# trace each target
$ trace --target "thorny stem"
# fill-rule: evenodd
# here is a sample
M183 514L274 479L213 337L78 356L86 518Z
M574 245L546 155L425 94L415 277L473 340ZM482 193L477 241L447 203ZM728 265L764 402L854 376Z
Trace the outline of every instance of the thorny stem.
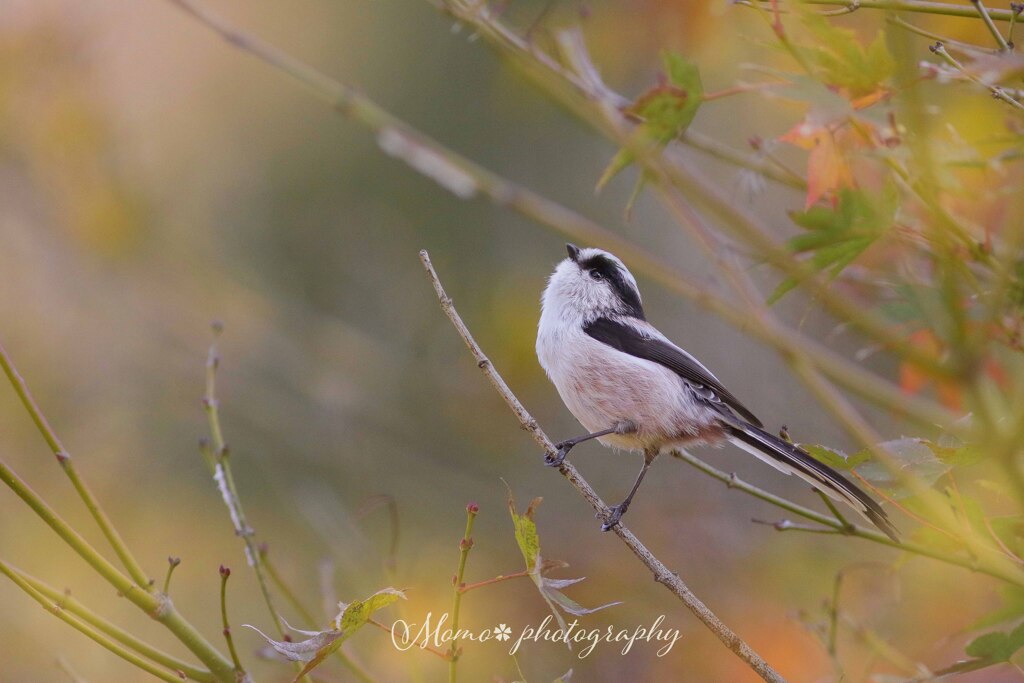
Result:
M472 531L475 519L479 511L479 506L475 503L469 503L466 507L466 526L464 535L459 544L460 553L457 571L453 578L452 632L457 634L458 630L461 602L463 592L461 589L464 582L465 569L469 553L473 546ZM457 677L457 665L460 653L457 640L453 638L449 652L449 683L456 683Z
M765 681L780 683L785 680L758 654L716 616L688 587L676 573L672 572L644 546L628 528L619 523L612 530L651 572L656 580L669 590L711 631L735 654ZM556 449L536 420L519 401L475 341L444 289L426 251L420 251L420 258L433 286L442 309L465 343L482 371L518 419L522 428L527 431L546 454L554 454ZM606 518L610 513L609 508L567 459L559 467L559 471L600 516Z
M250 34L241 31L191 0L169 0L183 9L235 47L256 57L303 83L343 115L372 129L382 136L386 133L404 137L409 150L399 155L408 162L414 154L427 156L476 182L476 188L498 206L506 206L573 239L606 247L663 286L711 311L733 326L786 354L799 354L809 359L840 384L887 409L908 417L924 425L945 424L953 421L948 412L933 402L919 397L909 397L891 383L844 358L827 347L795 330L771 330L751 325L748 317L728 300L709 290L706 285L691 280L671 265L572 210L511 182L457 154L408 126L361 93L325 75Z
M137 585L147 591L151 590L151 581L134 557L93 494L79 476L70 455L42 412L4 347L0 344L0 364L32 420L56 457L58 462L121 562Z
M15 581L22 588L22 582L47 599L50 603L71 614L113 639L158 664L174 671L183 672L189 679L204 683L212 683L217 679L209 672L191 665L140 640L129 632L113 624L86 607L69 593L60 591L14 567L0 561L0 571L12 579L16 576L21 582Z
M689 464L698 470L724 483L729 489L735 489L846 535L865 539L884 545L991 576L1014 585L1024 587L1024 575L1015 571L1007 571L1002 567L989 566L981 564L974 558L965 558L944 553L926 546L906 541L897 543L890 539L882 532L852 524L845 526L835 518L805 507L759 488L740 479L736 475L719 470L684 450L672 450L672 456Z

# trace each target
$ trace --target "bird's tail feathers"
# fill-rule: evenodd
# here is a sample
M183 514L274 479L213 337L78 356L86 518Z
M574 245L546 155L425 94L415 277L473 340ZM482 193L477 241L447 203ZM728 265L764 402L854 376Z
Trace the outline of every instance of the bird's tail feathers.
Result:
M783 472L799 476L826 495L851 507L883 532L895 542L899 542L898 533L885 512L871 497L838 472L816 460L804 450L756 426L737 420L726 427L730 440L738 446Z

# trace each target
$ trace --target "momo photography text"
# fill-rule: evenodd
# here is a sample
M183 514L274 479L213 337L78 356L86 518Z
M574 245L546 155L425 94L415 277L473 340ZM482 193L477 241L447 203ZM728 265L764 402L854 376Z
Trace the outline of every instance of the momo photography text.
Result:
M429 611L421 623L398 619L390 628L393 645L402 652L415 647L423 649L430 647L444 649L454 641L494 642L509 645L508 653L515 655L523 644L545 642L568 645L574 650L579 647L577 655L580 659L588 658L601 644L613 646L620 654L625 655L638 645L656 647L655 656L662 657L668 654L680 638L679 629L664 626L665 616L660 614L651 624L625 627L610 625L604 627L584 628L576 620L566 623L564 628L549 615L536 625L527 625L517 629L505 623L499 623L490 628L473 629L461 628L453 630L449 622L449 613L444 613L436 617Z

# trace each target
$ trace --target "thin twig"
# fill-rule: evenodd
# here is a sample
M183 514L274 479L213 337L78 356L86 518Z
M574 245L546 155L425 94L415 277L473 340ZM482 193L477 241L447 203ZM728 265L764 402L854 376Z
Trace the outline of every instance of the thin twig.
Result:
M1010 49L1013 50L1015 46L1013 38L1016 25L1022 12L1024 12L1024 3L1018 2L1011 2L1010 5L1012 14L1010 20L1010 25L1008 29L1007 42Z
M222 621L222 632L228 647L229 651L236 673L243 679L246 675L244 669L239 659L235 646L229 622L226 602L227 584L231 573L230 568L221 565L219 569L220 580L220 606Z
M168 683L180 683L182 677L179 673L160 668L111 639L85 622L62 608L60 604L48 598L25 581L16 573L9 570L8 566L0 561L0 572L6 575L21 589L41 605L57 617L88 637L101 646L138 668Z
M670 452L674 458L684 461L700 471L722 482L730 489L735 489L817 523L840 531L847 535L863 539L980 573L988 575L1014 585L1024 587L1024 574L1018 571L1008 571L1002 566L990 566L982 564L975 558L969 558L948 554L930 547L908 541L896 542L892 540L882 532L853 524L845 527L833 516L823 514L766 491L744 481L733 473L727 473L712 466L685 450L674 450Z
M887 14L885 20L889 23L921 36L932 40L941 42L949 47L962 52L986 52L985 48L969 43L952 39L922 28L904 19L897 14Z
M557 39L560 56L571 68L566 68L516 34L484 6L463 0L446 0L445 9L474 28L503 54L507 55L555 99L633 155L659 183L678 190L686 200L717 220L757 255L802 285L807 285L825 307L861 331L936 377L951 377L955 370L907 342L905 333L880 316L833 289L829 280L777 243L772 231L761 219L735 202L734 197L691 172L681 160L671 155L672 148L654 149L632 133L634 125L620 112L620 103L625 99L605 86L591 61L579 31L562 31ZM753 325L745 312L734 310L745 322L744 330L782 345L801 333L796 330L763 319ZM810 347L801 340L802 354ZM731 314L715 311L726 319ZM943 425L952 420L939 420Z
M936 15L976 18L978 13L972 8L948 3L919 0L858 0L859 7L863 9L876 9ZM808 5L849 6L851 0L800 0ZM1011 10L993 9L988 12L992 19L999 21L1009 21L1011 16ZM756 2L743 2L738 4L752 5ZM767 0L755 4L767 5Z
M0 364L32 420L54 454L58 462L121 562L137 585L147 591L151 590L151 581L132 554L109 518L91 491L79 476L69 453L45 417L5 349L0 344Z
M457 572L453 577L453 605L451 614L452 622L451 628L453 633L458 633L458 629L463 585L466 565L469 553L473 546L472 529L480 507L475 503L471 503L466 506L466 525L464 535L459 544L460 553ZM457 640L453 637L449 652L449 683L456 683L457 677L457 665L461 652Z
M273 601L255 537L255 531L248 523L234 480L229 449L224 437L219 414L219 403L216 392L216 375L220 360L215 340L222 330L220 322L215 322L212 327L214 336L207 355L205 392L202 403L206 412L212 440L210 444L213 454L213 476L230 516L236 535L242 539L247 563L253 569L264 602L274 622L275 628L282 639L286 638L287 634L283 620ZM295 662L296 670L302 670L302 662ZM310 682L309 676L303 676L302 680Z
M1009 46L1006 40L994 23L990 14L990 10L986 8L981 0L970 0L974 4L986 27L996 41L1001 51L1009 51Z
M814 488L815 491L839 523L844 531L848 530L854 526L853 524L846 520L830 497L825 494L820 489Z
M470 584L462 584L459 589L462 594L470 591L476 589L513 579L530 577L533 570L523 570L507 575L501 575L485 580Z
M750 521L756 524L773 527L777 531L789 531L794 530L813 534L834 535L844 535L848 532L842 528L826 528L799 523L786 519L779 520L774 522L755 518Z
M937 42L930 47L931 51L941 57L945 62L959 71L973 82L989 90L993 97L1002 101L1020 110L1024 110L1024 104L1010 96L1003 88L997 85L992 85L987 83L967 68L949 53L941 42Z
M0 460L0 480L20 498L72 549L121 594L147 614L164 625L191 651L207 666L217 679L226 683L235 683L231 662L219 652L188 622L180 615L166 596L158 596L145 590L119 571L64 520L13 471L4 462Z
M168 568L162 588L161 592L165 595L169 595L169 588L172 575L175 569L180 565L181 561L180 557L168 557Z
M691 591L678 575L672 572L645 547L631 531L619 523L612 530L651 572L655 580L667 588L710 630L735 654L765 681L780 682L785 681L770 665L727 626ZM475 341L444 289L426 251L420 251L420 258L433 286L442 309L466 344L478 365L515 415L523 429L527 431L546 454L554 454L556 449L536 420L519 401ZM564 460L558 470L600 516L606 519L610 512L608 507L568 460Z
M189 679L203 683L213 683L216 679L210 672L196 667L141 640L131 633L106 620L84 605L68 592L59 590L0 560L0 571L8 576L15 575L27 585L63 610L73 615L102 633L155 663L174 671L182 671Z
M750 319L730 301L687 277L675 267L568 208L508 180L453 152L386 111L362 93L328 77L253 35L240 30L192 0L168 0L183 9L235 47L250 54L303 83L340 113L390 139L397 135L405 142L389 149L405 150L402 157L405 161L414 152L464 174L476 184L476 189L497 205L510 208L575 240L605 247L663 286L711 311L733 326L786 354L798 354L809 359L841 385L889 410L927 426L950 423L954 420L945 409L931 401L917 396L908 396L893 384L843 357L819 342L795 330L779 330L749 325ZM422 168L413 169L428 175Z

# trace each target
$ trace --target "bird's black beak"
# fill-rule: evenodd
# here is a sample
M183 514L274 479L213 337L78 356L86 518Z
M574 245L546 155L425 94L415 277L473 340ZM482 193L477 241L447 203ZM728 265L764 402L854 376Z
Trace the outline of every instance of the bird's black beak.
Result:
M569 256L572 261L578 262L581 251L581 249L571 243L567 243L566 248Z

